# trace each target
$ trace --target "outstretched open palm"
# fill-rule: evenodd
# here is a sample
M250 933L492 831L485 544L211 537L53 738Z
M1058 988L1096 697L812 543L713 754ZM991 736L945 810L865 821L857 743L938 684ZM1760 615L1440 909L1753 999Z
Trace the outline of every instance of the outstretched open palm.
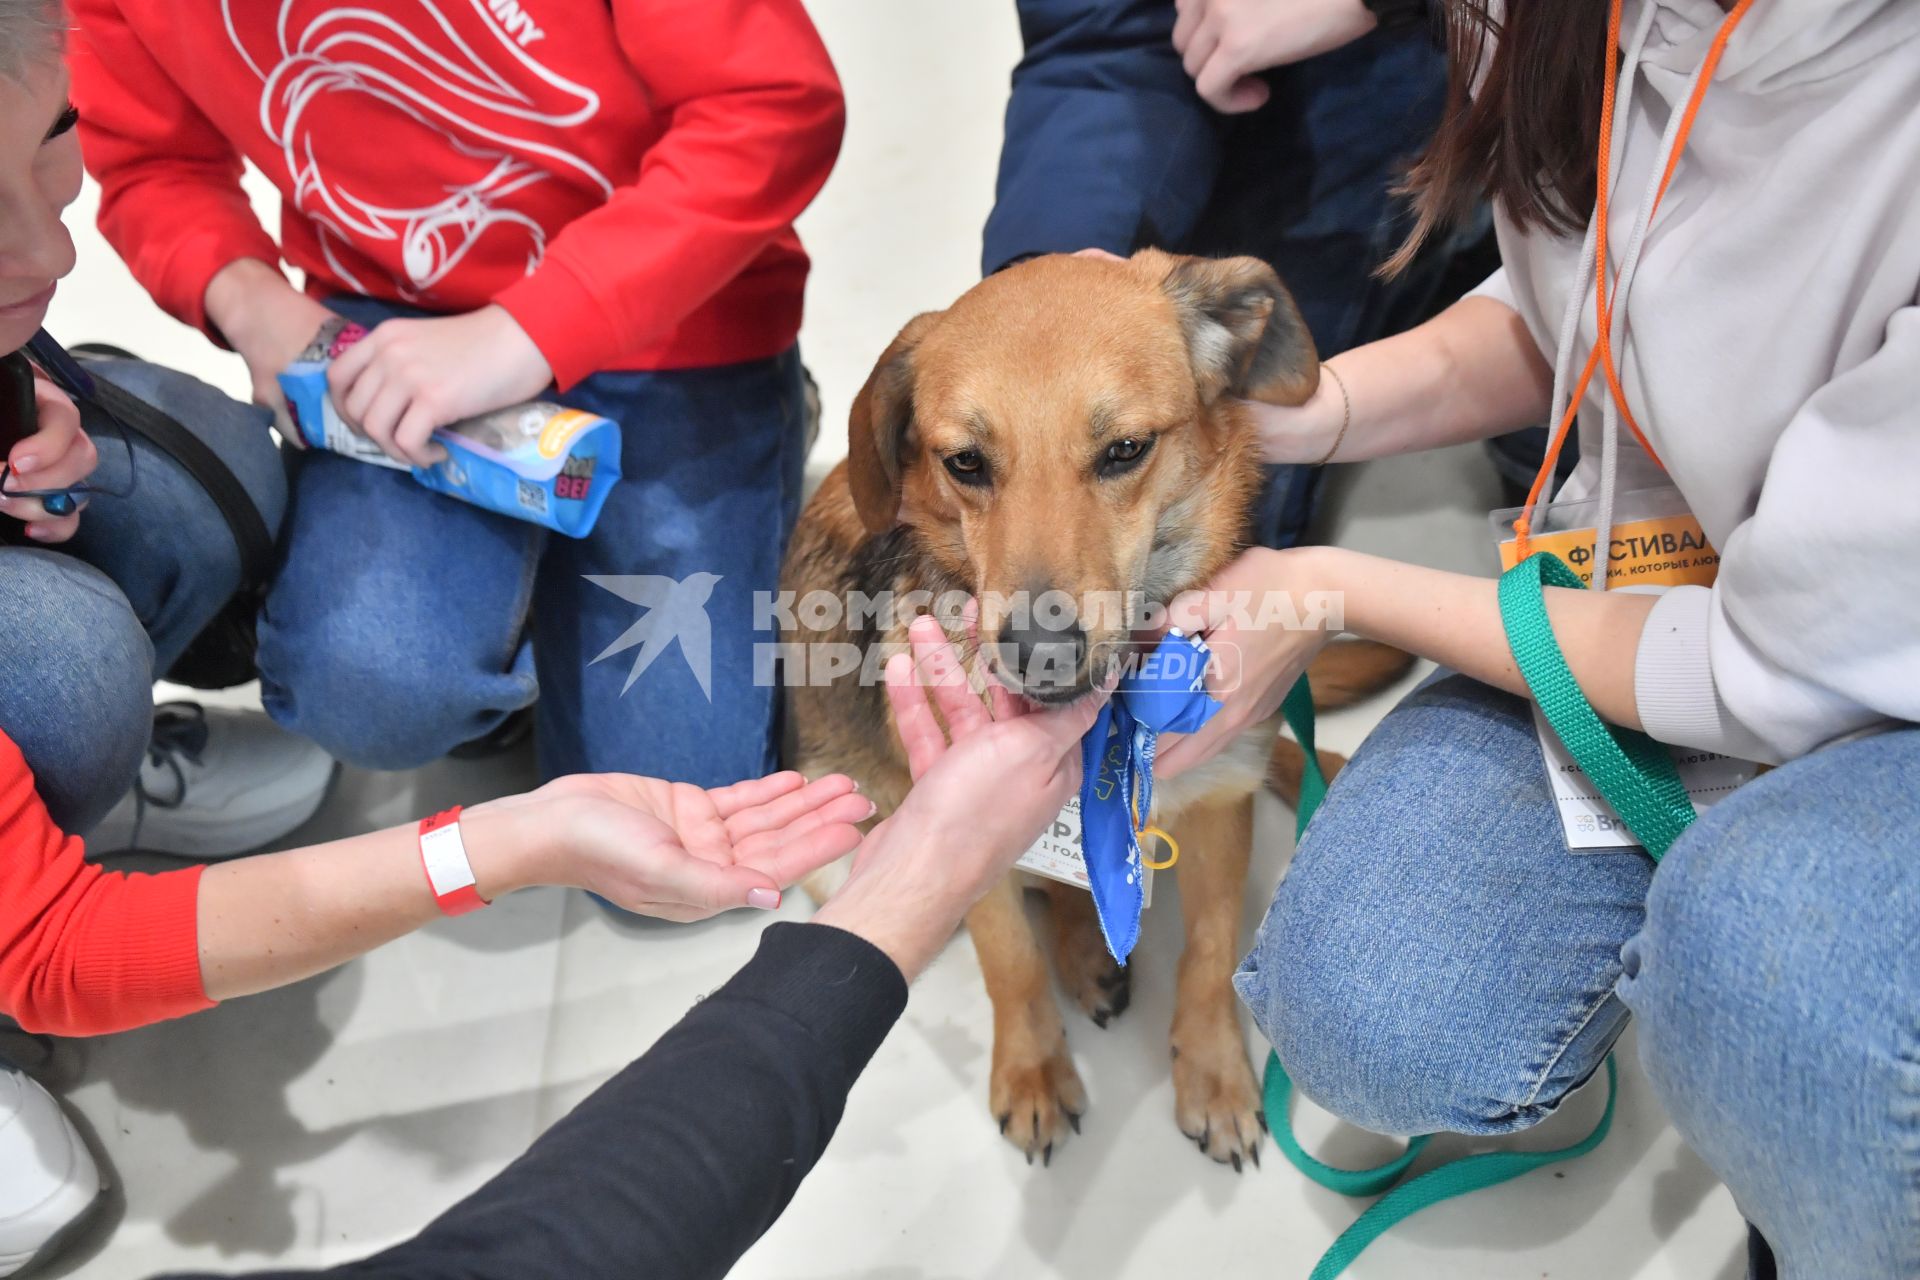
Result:
M567 827L563 838L572 852L566 881L598 893L627 910L676 921L697 920L737 906L777 906L781 890L855 848L861 839L856 824L872 815L873 806L844 774L809 781L791 770L714 789L629 774L575 775L558 779L525 796L496 803L545 806Z

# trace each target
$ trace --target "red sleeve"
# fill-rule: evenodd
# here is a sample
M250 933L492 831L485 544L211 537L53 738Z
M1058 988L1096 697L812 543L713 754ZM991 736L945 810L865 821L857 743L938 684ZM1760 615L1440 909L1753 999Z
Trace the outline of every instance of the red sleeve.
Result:
M74 1036L104 1034L208 1009L200 970L197 929L198 866L151 876L108 873L84 860L82 842L56 828L36 791L33 776L16 744L0 733L0 1009L29 1031Z
M799 0L613 0L616 29L625 55L643 82L655 111L672 122L643 158L636 181L553 238L541 267L496 299L522 326L547 358L562 389L663 336L747 267L799 215L825 182L837 155L844 123L844 102L831 61Z
M113 0L69 0L78 36L70 46L71 98L82 114L79 130L86 166L101 186L98 228L163 310L215 337L204 314L204 294L213 276L228 263L248 257L278 264L278 245L261 226L240 183L243 167L241 155L158 65L126 23Z

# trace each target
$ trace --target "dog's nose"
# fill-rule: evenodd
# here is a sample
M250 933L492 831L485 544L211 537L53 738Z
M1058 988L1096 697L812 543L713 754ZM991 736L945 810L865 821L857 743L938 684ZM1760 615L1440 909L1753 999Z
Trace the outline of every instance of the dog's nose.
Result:
M1047 628L1028 618L1003 628L1000 644L1002 660L1014 669L1022 687L1028 694L1044 698L1048 693L1066 693L1077 686L1087 650L1087 634L1075 623L1067 623L1059 629Z

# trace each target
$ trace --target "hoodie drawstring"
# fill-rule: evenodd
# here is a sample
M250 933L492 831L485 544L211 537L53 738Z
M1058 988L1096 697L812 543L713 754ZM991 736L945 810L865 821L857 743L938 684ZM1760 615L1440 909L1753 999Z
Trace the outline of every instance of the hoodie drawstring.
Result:
M1624 291L1609 301L1606 279L1610 185L1616 151L1625 145L1616 126L1627 118L1617 101L1622 0L1612 0L1600 146L1597 160L1596 209L1588 229L1557 352L1553 405L1559 420L1542 465L1514 527L1520 559L1531 554L1530 537L1536 511L1595 371L1604 364L1611 397L1603 405L1603 433L1601 507L1607 526L1596 549L1602 586L1607 565L1602 551L1610 537L1614 459L1618 417L1622 417L1650 458L1660 461L1628 409L1613 351L1616 322L1624 345ZM1713 74L1732 34L1755 0L1740 0L1724 21L1695 77L1686 107L1670 127L1661 147L1665 160L1650 199L1643 201L1618 286L1629 286L1647 231L1668 188ZM1591 283L1596 291L1596 340L1587 362L1570 395L1563 398L1560 391L1578 326L1578 316ZM1629 102L1656 6L1647 4L1625 60L1626 94Z

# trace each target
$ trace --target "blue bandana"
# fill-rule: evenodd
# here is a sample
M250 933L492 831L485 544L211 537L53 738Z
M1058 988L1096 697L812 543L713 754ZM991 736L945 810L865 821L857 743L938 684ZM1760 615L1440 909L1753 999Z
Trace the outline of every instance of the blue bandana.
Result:
M1189 733L1203 726L1222 706L1205 691L1204 675L1210 652L1202 641L1174 630L1135 669L1124 676L1082 742L1084 768L1081 795L1082 849L1097 915L1111 955L1124 965L1137 940L1144 901L1142 855L1135 826L1146 821L1153 803L1153 766L1160 732Z

